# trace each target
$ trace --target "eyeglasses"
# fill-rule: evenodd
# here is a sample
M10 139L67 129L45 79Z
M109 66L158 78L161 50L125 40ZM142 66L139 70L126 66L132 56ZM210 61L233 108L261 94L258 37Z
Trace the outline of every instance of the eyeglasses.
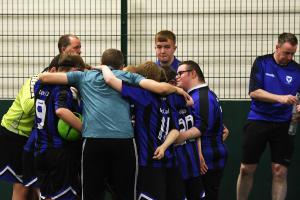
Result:
M181 77L183 73L192 71L192 69L188 69L190 70L179 71L177 72L177 76L180 77Z

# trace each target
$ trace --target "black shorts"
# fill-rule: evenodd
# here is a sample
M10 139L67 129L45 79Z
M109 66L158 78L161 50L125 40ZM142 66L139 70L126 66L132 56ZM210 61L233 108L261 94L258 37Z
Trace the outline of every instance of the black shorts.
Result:
M291 159L294 149L294 136L288 135L289 122L276 122L256 121L248 120L244 127L244 133L242 149L243 150L242 155L242 163L247 164L257 164L268 143L269 143L271 155L271 159L273 163L277 163L286 166L286 167L290 165Z
M22 157L23 171L23 185L27 187L39 187L37 183L37 176L34 163L34 157L33 152L25 151L24 149Z
M138 200L181 200L185 198L184 184L178 167L171 168L165 168L143 167L139 167L139 171L137 188L138 194Z
M187 200L197 200L204 199L205 195L205 191L202 179L202 177L200 176L196 177L195 177L184 180L185 194Z
M42 199L66 199L70 200L77 199L81 195L80 188L80 157L76 154L77 150L72 151L72 149L66 148L62 148L58 149L49 149L35 157L35 166Z
M9 131L5 128L2 126L0 126L0 179L3 180L13 183L21 183L23 182L22 177L22 157L23 147L25 144L28 138L24 136L19 135Z
M215 200L219 199L219 193L220 189L221 181L223 174L223 169L211 169L213 170L208 170L203 176L202 174L202 178L205 190L205 200Z
M83 143L82 154L82 185L83 199L86 200L95 199L99 200L104 199L105 190L108 182L110 187L109 189L113 191L113 195L116 199L129 200L134 200L136 196L137 161L137 155L135 142L133 138L115 139L117 138L85 138Z

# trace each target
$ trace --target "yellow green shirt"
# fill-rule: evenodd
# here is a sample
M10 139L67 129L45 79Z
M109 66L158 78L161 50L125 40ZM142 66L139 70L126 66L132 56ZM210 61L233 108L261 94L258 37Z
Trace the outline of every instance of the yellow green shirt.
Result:
M38 75L34 75L34 76L30 78L24 83L12 105L7 112L3 117L1 123L1 125L10 131L15 133L21 135L28 137L30 135L32 128L34 124L35 109L34 102L34 85L38 79Z

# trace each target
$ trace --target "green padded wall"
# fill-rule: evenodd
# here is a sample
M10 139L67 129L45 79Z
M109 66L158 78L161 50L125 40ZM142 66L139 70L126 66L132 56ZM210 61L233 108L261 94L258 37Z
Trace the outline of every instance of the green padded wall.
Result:
M241 152L241 139L242 131L249 109L249 101L221 101L224 115L224 122L231 132L226 142L229 152L229 156L223 177L220 195L220 199L232 200L236 198L235 191L236 185L236 181L239 171ZM255 177L253 190L250 196L249 200L266 199L271 199L271 182L270 159L268 149L264 154L262 158ZM300 191L297 186L297 180L300 176L300 171L296 169L300 167L300 151L299 153L300 144L299 135L296 139L296 146L293 158L293 162L289 169L288 184L288 189L287 200L297 200L300 195ZM0 181L0 200L10 200L11 190L11 186L4 182ZM6 112L12 101L0 101L0 117ZM107 200L111 199L109 194L107 196ZM298 130L298 134L300 134Z
M238 176L241 156L241 143L243 127L248 114L250 102L248 101L222 101L222 105L224 116L224 122L230 130L230 135L226 142L228 148L229 154L228 162L226 166L222 182L220 199L226 199L231 200L236 199L236 191L235 193L237 176ZM257 169L253 185L253 189L248 200L271 199L271 185L272 177L270 165L270 156L268 148L264 153L261 159L260 164ZM292 164L289 169L288 184L288 189L287 200L295 200L299 199L300 193L299 186L297 186L297 181L300 176L300 172L297 168L299 169L300 165L300 140L299 135L295 142L295 151L293 157ZM298 136L300 133L298 129L297 134Z

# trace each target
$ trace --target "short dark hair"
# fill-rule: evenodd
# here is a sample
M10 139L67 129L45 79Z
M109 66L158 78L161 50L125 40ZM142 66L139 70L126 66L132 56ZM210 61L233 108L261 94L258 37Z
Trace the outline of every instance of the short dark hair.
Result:
M188 61L184 61L179 64L182 65L184 64L188 66L188 69L186 70L195 70L198 77L198 80L204 82L205 82L204 74L203 73L200 67L195 61L189 60Z
M72 67L76 67L76 68L80 69L85 66L85 64L81 56L77 54L71 53L61 53L59 59L58 64L59 70L62 69L68 69Z
M108 49L103 52L101 60L101 64L113 67L115 69L121 69L123 67L124 63L124 58L123 54L120 50L116 49Z
M58 45L59 52L62 53L62 48L67 47L69 44L70 46L70 38L73 37L79 39L76 35L72 34L66 34L64 35L63 35L59 38Z
M278 44L281 45L287 42L294 46L298 44L298 42L297 38L294 34L285 32L281 34L280 34L278 38Z
M175 45L176 43L176 38L175 34L171 31L167 30L163 30L161 31L157 33L156 32L155 38L155 42L165 42L169 39L173 41L174 41Z

